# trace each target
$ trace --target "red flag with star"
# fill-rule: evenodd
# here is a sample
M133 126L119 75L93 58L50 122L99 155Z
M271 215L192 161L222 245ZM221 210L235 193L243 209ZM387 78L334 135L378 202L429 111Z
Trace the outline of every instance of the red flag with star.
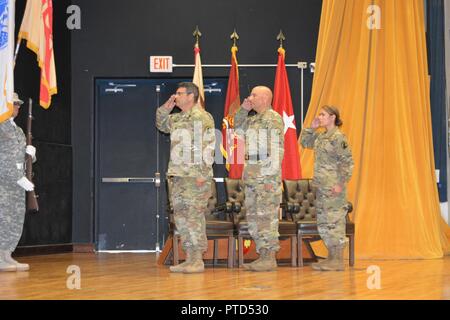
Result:
M282 48L278 48L278 63L277 67L274 92L273 105L274 110L280 114L284 123L284 156L282 164L282 180L294 180L301 179L301 172L299 152L297 141L297 137L296 126L289 84L285 63L285 50Z

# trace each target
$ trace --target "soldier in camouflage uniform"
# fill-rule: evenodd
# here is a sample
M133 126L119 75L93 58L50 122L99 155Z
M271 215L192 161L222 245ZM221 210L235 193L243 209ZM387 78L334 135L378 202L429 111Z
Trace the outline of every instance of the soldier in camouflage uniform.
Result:
M4 122L0 123L0 227L0 271L25 271L29 270L29 265L19 263L11 257L12 252L14 251L20 239L22 234L26 208L25 207L25 194L24 190L31 191L34 187L32 183L25 177L24 166L26 152L35 159L35 148L31 146L26 146L26 141L25 136L21 128L16 125L13 120L18 114L20 106L23 102L19 99L18 95L14 92L14 107L12 117Z
M159 130L165 133L171 133L171 154L168 168L167 177L171 177L172 189L171 201L173 205L176 228L180 235L182 243L182 247L186 254L186 261L179 265L170 267L171 272L195 273L204 271L203 254L207 249L206 227L205 216L209 199L211 195L213 172L212 167L215 145L214 121L210 113L206 112L198 103L199 91L197 86L192 83L180 83L176 93L170 97L166 103L157 109L156 118L156 125ZM181 109L182 113L170 114L175 105Z
M271 108L272 94L270 88L259 86L253 89L250 96L246 99L234 117L236 132L243 131L246 143L246 161L244 167L243 178L245 186L245 202L249 232L256 244L256 249L260 256L257 260L249 264L244 264L245 270L258 271L271 271L276 269L277 265L275 256L280 247L279 243L278 220L281 197L281 167L284 151L284 127L282 119L278 113ZM248 117L248 113L252 109L256 111L256 115Z
M314 174L313 183L317 188L316 202L318 231L328 250L328 258L322 262L313 264L312 269L326 271L340 271L344 270L343 252L347 244L346 231L347 200L346 193L346 185L351 177L354 164L350 148L344 134L338 129L342 124L338 109L331 106L324 106L320 111L319 116L313 120L311 127L303 130L301 136L301 143L304 148L313 148L315 152ZM327 131L320 133L315 130L321 126Z

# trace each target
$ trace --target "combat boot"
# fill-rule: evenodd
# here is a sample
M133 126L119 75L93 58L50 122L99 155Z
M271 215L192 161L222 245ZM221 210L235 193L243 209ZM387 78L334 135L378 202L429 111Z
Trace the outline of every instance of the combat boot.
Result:
M12 258L11 253L10 251L3 251L0 253L3 257L3 261L10 264L15 265L16 269L16 271L28 271L30 268L28 264L20 263Z
M260 259L258 263L250 264L250 268L249 270L258 272L267 271L275 271L277 267L276 256L276 252L265 249L261 250L261 254Z
M263 257L267 254L268 254L268 250L264 248L261 248L259 252L259 258L252 262L247 264L243 264L243 268L246 270L250 271L253 270L254 267L259 264L263 261Z
M183 273L199 273L204 272L204 268L203 255L202 251L198 250L193 252L192 259L191 263L186 266L183 271Z
M330 260L329 263L327 263L321 266L321 269L325 271L343 271L345 270L345 266L343 257L345 246L340 246L334 247L335 252L334 259Z
M5 256L4 252L6 251L1 250L0 253L0 272L16 271L17 269L15 264L10 263L5 260Z
M17 271L16 265L8 263L1 261L0 262L0 272L10 272Z
M334 259L336 254L335 248L336 247L332 246L326 249L328 249L328 256L327 258L322 260L317 263L314 263L311 265L314 270L319 271L323 271L322 266L324 266L328 264Z
M170 266L169 268L171 272L177 273L181 273L184 272L185 268L192 263L193 253L192 249L187 249L186 252L186 258L185 262L182 263L174 266Z

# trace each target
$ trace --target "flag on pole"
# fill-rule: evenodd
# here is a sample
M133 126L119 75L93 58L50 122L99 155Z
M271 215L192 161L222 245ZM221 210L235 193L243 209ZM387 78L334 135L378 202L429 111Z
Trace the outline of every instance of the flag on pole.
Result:
M240 105L239 79L238 64L236 54L238 50L237 46L233 46L231 50L232 55L231 60L231 66L228 83L227 92L224 110L224 118L222 124L222 142L221 149L223 156L227 159L226 167L229 172L229 177L233 179L240 179L242 175L244 159L244 144L243 140L234 134L234 116Z
M28 0L26 6L22 23L19 32L19 41L24 38L27 42L27 47L31 50L36 53L38 62L41 69L40 100L40 105L45 109L49 108L51 101L51 96L57 93L56 71L55 66L53 46L53 9L52 0Z
M3 85L3 89L0 95L0 122L3 122L11 117L13 110L13 104L14 82L13 74L14 64L14 39L15 17L15 0L0 0L0 22L1 26L0 33L0 80Z
M289 83L285 63L285 51L281 46L278 50L278 62L276 74L274 93L273 106L274 110L282 116L284 124L284 148L285 150L282 165L282 180L292 180L301 179L301 172L299 152L297 141L297 137L296 126L292 103Z
M200 49L198 43L196 43L194 47L195 62L195 66L193 78L193 83L197 85L199 89L199 102L202 107L205 108L205 102L204 87L203 82L202 67L200 53Z

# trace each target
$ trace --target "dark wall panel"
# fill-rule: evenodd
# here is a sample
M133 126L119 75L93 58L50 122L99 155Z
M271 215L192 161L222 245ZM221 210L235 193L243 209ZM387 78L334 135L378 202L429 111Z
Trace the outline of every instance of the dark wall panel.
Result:
M33 215L27 214L25 221L24 230L19 246L72 243L72 158L71 135L71 56L70 33L66 26L66 10L70 0L58 0L53 2L54 8L53 35L55 60L57 75L58 94L53 96L52 103L49 109L45 110L39 106L40 70L38 66L36 55L22 41L15 68L15 89L26 103L16 119L16 123L23 128L25 133L27 116L28 98L32 97L34 104L33 111L34 115L33 128L34 144L37 148L37 154L38 162L34 165L36 190L39 195L40 213ZM16 0L16 32L18 32L26 4L26 0Z
M72 187L71 183L72 169L72 159L71 148L66 146L49 143L37 143L35 144L39 152L39 160L35 165L35 183L38 185L37 192L39 196L40 213L27 213L24 229L20 245L38 245L72 243ZM48 164L53 164L52 169Z

